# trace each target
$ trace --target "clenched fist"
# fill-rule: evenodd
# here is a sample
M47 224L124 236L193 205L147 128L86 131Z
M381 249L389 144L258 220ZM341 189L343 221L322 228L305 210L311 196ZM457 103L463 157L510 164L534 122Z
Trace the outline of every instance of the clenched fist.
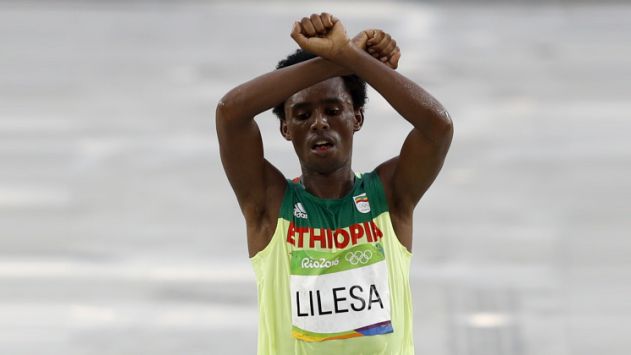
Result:
M344 50L350 46L354 46L362 50L366 51L375 58L393 69L397 68L401 54L396 42L390 35L379 29L373 29L365 30L361 32L351 40L348 39L346 32L341 22L336 18L330 14L326 13L312 14L309 18L305 17L299 22L295 22L292 31L291 36L297 43L304 50L329 60L336 61L336 57Z
M323 13L319 15L313 13L309 18L305 17L299 22L295 22L292 31L291 36L297 43L304 50L329 60L333 60L345 47L349 46L350 41L342 24L337 18L327 13Z
M401 52L394 39L387 33L379 29L369 29L361 32L352 40L353 44L366 51L376 59L382 62L393 69L397 69L399 60L401 56Z
M401 52L395 40L387 33L378 29L373 29L364 32L369 32L369 38L366 45L366 51L374 57L393 69L398 68L398 62L401 56Z

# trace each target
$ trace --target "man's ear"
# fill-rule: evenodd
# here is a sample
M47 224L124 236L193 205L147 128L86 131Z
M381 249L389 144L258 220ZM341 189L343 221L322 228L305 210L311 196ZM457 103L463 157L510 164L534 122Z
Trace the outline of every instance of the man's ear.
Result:
M358 108L354 109L354 116L353 131L355 132L359 131L362 127L364 122L364 113L363 108Z
M286 121L286 119L280 119L280 132L283 137L288 141L291 141L292 138L290 133L289 133Z

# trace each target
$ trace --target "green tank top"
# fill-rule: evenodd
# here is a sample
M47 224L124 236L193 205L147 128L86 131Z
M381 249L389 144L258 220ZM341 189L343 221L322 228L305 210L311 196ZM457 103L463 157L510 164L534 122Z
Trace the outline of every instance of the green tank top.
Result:
M251 259L257 280L259 311L258 355L344 354L383 355L414 354L412 323L412 309L409 276L411 254L399 241L393 229L382 184L375 171L357 176L351 193L340 199L321 199L307 192L299 182L289 180L283 199L274 235L268 245Z

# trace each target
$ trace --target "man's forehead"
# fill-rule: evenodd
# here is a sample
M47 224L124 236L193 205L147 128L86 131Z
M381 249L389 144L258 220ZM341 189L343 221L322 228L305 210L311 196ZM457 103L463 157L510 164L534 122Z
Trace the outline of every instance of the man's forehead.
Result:
M292 107L301 104L317 103L342 102L352 104L352 99L345 86L342 78L338 77L331 78L316 84L302 90L289 97L286 103L288 107Z

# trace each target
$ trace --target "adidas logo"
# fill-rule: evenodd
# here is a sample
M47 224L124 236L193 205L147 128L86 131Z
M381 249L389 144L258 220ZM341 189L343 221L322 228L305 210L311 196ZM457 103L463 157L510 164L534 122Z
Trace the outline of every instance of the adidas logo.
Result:
M297 202L294 207L294 213L293 211L294 216L298 218L307 219L308 217L303 205L299 202Z

